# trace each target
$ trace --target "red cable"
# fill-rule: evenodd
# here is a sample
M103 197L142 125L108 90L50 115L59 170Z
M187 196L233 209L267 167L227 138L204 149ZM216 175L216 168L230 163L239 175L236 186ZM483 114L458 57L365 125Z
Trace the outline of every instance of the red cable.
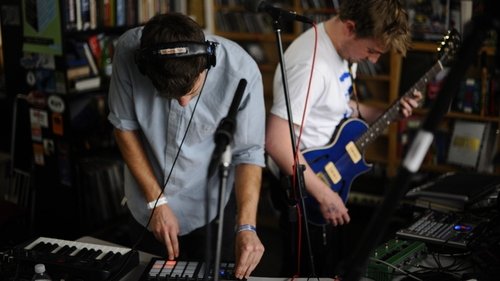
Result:
M314 44L313 55L310 73L307 91L301 123L296 145L296 152L294 156L294 162L297 166L299 162L299 152L300 143L304 125L307 107L310 94L311 86L315 63L317 47L318 38L317 33L317 25L313 22L314 33L315 31ZM302 232L302 216L300 204L297 204L298 228L297 243L298 247L297 254L297 273L293 276L300 276L300 269L301 261L300 263L301 252L302 238L301 240ZM293 169L293 174L292 178L293 180L294 190L297 191L296 180L296 175L295 173L297 169ZM297 194L297 192L294 193Z

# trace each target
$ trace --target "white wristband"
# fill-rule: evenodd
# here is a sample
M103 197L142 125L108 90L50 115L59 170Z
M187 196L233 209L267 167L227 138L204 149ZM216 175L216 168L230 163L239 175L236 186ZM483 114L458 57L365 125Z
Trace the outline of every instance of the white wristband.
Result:
M163 196L156 200L154 200L152 201L147 204L147 208L150 210L156 207L167 204L168 202L167 198L164 196Z

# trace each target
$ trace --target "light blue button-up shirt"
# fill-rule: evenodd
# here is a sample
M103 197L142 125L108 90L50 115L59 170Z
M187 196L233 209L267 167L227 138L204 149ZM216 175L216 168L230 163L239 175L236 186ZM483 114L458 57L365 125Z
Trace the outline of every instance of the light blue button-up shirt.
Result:
M217 214L217 203L220 181L218 172L207 181L208 166L215 146L214 133L221 120L226 117L240 79L245 78L248 83L237 114L236 128L231 146L232 158L225 199L228 199L234 184L234 166L243 163L264 166L264 146L265 112L262 78L255 61L236 43L217 36L207 36L207 40L219 42L216 53L216 66L210 69L196 110L194 110L197 97L194 97L186 107L181 107L176 100L170 100L160 97L149 79L140 73L134 62L133 51L139 47L142 26L128 31L121 36L116 46L113 62L113 71L109 93L109 121L119 130L138 130L141 134L143 146L151 163L160 186L164 186L167 176L171 175L164 192L168 199L168 203L177 216L180 226L180 236L205 225L205 189L210 188L210 220ZM151 213L141 190L129 170L125 167L125 192L128 206L134 218L145 226ZM192 114L194 115L178 159L174 167L172 165Z

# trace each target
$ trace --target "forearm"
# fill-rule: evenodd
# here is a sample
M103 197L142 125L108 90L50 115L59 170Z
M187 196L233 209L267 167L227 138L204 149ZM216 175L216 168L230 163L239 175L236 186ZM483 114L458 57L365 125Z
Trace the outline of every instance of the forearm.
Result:
M156 200L160 193L161 189L154 175L152 167L143 148L137 131L124 131L116 129L114 131L115 138L123 158L125 162L138 184L141 188L147 202Z
M238 215L237 220L237 225L250 224L255 226L257 222L257 211L261 188L262 168L258 166L249 164L241 164L236 167L236 174L235 193L238 211L237 212Z
M290 137L287 137L288 127L287 121L271 114L268 119L266 139L266 149L269 155L279 167L281 172L287 175L291 175L295 173L295 164ZM326 192L329 188L326 184L321 181L312 170L307 163L299 151L299 163L304 164L306 168L304 172L304 177L306 185L306 189L316 198L322 198L320 196L322 192Z

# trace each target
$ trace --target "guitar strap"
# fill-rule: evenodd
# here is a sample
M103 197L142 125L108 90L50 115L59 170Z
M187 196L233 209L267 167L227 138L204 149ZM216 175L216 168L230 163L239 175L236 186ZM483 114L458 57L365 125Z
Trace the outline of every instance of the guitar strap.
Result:
M356 109L358 113L358 118L364 121L365 121L360 110L359 102L356 85L353 73L353 64L351 63L348 64L349 73L352 85L352 95L353 95L356 102Z
M355 81L353 73L353 68L355 68L352 63L349 63L348 69L349 71L349 75L351 80L352 86L352 91L351 95L353 96L356 103L356 109L358 113L358 115L357 119L360 119L366 122L361 113L359 103ZM333 142L337 134L340 129L342 123L347 122L351 117L347 118L342 119L335 129L334 132L331 137L329 142Z

